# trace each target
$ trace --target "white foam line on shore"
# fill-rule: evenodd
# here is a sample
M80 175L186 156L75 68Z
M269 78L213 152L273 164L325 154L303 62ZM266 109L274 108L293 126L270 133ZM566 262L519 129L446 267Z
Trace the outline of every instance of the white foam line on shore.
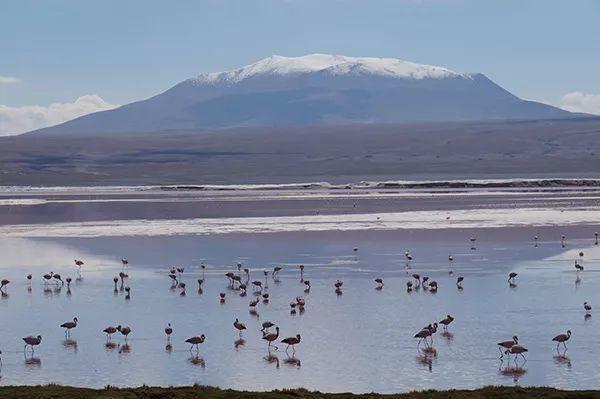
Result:
M474 228L524 226L546 226L591 225L600 223L600 207L583 207L560 210L555 208L534 208L474 210L426 211L414 211L390 213L268 217L216 218L137 220L125 220L69 223L14 225L0 226L0 236L13 237L92 237L115 236L158 236L242 233L296 232L305 231L351 231L374 230Z

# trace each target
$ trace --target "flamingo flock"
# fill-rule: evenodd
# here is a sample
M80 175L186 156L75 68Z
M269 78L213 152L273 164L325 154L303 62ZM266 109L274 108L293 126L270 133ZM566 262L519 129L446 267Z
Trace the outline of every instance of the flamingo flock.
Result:
M254 298L249 301L250 315L257 315L256 307L268 305L271 296L268 291L270 278L274 283L280 283L280 273L285 269L279 265L270 270L263 270L263 279L250 281L250 270L237 263L237 272L225 272L228 283L228 288L244 298L247 294L247 286L252 285ZM450 335L449 328L456 320L448 313L444 318L426 325L415 333L413 337L417 340L417 351L434 352L434 337L438 332L438 326L443 329L442 334ZM278 350L277 341L286 345L285 352L291 350L294 355L297 347L303 340L300 333L280 339L280 327L268 320L261 323L261 339L267 343L267 351ZM410 250L406 250L404 254L406 268L410 278L406 283L406 291L421 290L435 294L440 286L437 281L415 272L409 273L415 258ZM496 343L502 360L504 356L513 356L515 363L519 357L526 361L527 348L521 344L516 334L511 339ZM114 293L125 292L125 300L131 300L131 287L125 284L129 277L126 270L129 265L129 259L122 258L122 271L112 279ZM167 274L171 284L171 289L180 289L180 296L186 296L186 285L183 279L185 268L178 266L170 269ZM117 332L126 344L133 330L130 326L108 326L102 330L108 343ZM42 275L43 285L67 286L69 293L72 280L70 276L65 279L59 274L51 272ZM560 353L560 348L567 352L567 341L571 340L572 333L570 329L553 337L551 341L556 343L556 351ZM42 335L33 335L22 338L25 352L30 349L32 354L42 343ZM290 303L290 314L303 313L307 307L306 299L302 296L296 296ZM200 345L206 342L205 333L186 338L185 343L190 344L190 351L200 352ZM233 325L239 339L236 343L236 348L244 343L243 334L248 328L239 318L235 318ZM59 326L64 329L65 338L70 338L72 331L78 327L79 319L75 317ZM298 266L300 280L306 294L310 294L311 286L310 280L305 279L305 265ZM580 252L574 265L577 273L584 272L583 261L584 253ZM175 330L169 322L164 329L169 348ZM202 275L197 281L200 294L206 281L205 272L206 267L203 263L200 267ZM337 278L333 285L335 294L341 295L345 283ZM7 297L7 288L12 281L3 278L0 282L0 292ZM509 272L508 283L510 287L516 287L518 272ZM373 279L376 290L382 290L385 286L383 277L378 277ZM453 276L455 269L454 256L448 255L449 274ZM592 305L586 300L583 304L586 318L591 317ZM75 260L78 278L81 279L83 260ZM455 284L459 290L463 290L464 276L458 275ZM31 291L32 274L26 274L27 289ZM221 303L225 303L227 296L226 292L221 292L218 298ZM470 242L472 250L476 250L475 243L477 238L471 237ZM562 247L566 246L566 238L563 234L560 241ZM539 247L539 236L534 236L535 247ZM598 233L595 233L594 245L598 245ZM356 246L353 251L359 251Z

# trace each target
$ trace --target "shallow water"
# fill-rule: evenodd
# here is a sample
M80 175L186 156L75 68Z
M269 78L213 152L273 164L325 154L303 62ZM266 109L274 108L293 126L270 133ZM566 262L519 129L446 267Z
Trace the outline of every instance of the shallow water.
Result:
M207 384L240 389L265 389L303 387L325 391L394 392L431 388L474 388L491 384L549 385L562 388L598 388L597 360L600 350L596 316L584 318L583 301L599 304L600 249L593 245L589 232L573 226L564 249L557 240L563 230L547 226L536 249L530 239L532 232L520 227L427 232L405 231L236 234L159 237L41 238L0 238L0 277L12 280L0 302L0 347L2 354L1 384L36 384L54 382L64 384L99 387L109 384L118 386ZM284 265L279 284L269 278L270 303L257 305L258 318L249 314L248 302L255 296L239 297L239 292L229 289L224 273L235 270L236 261L252 269L252 279L262 279L262 270ZM281 336L303 335L294 357L287 356L282 346L269 357L266 345L260 338L260 323L269 319L281 327ZM435 353L423 354L412 337L423 325L440 320L449 312L456 318L445 337L439 330L434 339ZM500 362L496 342L516 334L529 350L527 363ZM74 258L86 260L81 280L72 284L71 292L42 284L41 274L51 271L75 277ZM123 292L113 293L112 277L121 270L120 259L128 256L132 299L126 302ZM414 271L438 281L440 288L436 294L421 290L407 293L404 285ZM119 323L133 327L126 351L121 336L112 338L117 347L107 348L102 329ZM174 264L186 266L183 279L188 285L186 297L171 289L167 271ZM569 329L574 332L565 357L558 357L550 338ZM31 334L44 336L34 356L24 356L20 338ZM183 340L203 332L207 338L196 358ZM80 324L72 333L72 342L66 342L59 324L78 316ZM456 273L465 276L464 290L458 290L449 272L448 255L453 254ZM306 297L306 313L291 316L289 302L298 295ZM247 325L244 345L234 347L239 335L232 325L236 316ZM205 289L199 295L195 281L200 275L200 262L207 264ZM298 264L305 264L305 276L313 285L308 295L299 280ZM173 325L172 351L167 351L163 329L168 321ZM578 275L572 265L579 251L583 249L585 270ZM506 280L508 271L518 271L517 287L510 289ZM338 277L344 281L343 295L336 295L332 284ZM407 274L404 249L410 249L415 258ZM384 277L384 289L375 290L374 277ZM30 292L23 276L30 271L34 276ZM476 250L470 250L469 236L477 236ZM219 292L227 292L225 304L219 303Z

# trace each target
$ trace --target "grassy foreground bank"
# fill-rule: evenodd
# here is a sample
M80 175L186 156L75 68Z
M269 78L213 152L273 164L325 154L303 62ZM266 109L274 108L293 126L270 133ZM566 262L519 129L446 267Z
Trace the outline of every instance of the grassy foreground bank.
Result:
M67 387L55 385L22 387L0 387L0 399L60 399L64 398L87 399L192 399L200 398L205 399L260 399L301 399L306 398L315 399L319 398L328 399L394 399L487 399L543 398L554 399L564 398L577 399L600 399L600 391L565 391L548 388L487 387L476 390L426 391L392 395L366 394L355 395L348 393L332 394L308 391L303 389L265 392L252 392L229 390L222 390L217 388L200 386L169 388L147 387L117 389L119 388L92 389Z

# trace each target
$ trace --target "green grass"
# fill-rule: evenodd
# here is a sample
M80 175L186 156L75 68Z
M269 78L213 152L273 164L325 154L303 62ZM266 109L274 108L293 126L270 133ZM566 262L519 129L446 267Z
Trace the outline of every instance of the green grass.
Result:
M253 392L229 390L201 386L168 388L150 387L128 388L121 389L110 387L99 389L78 388L55 385L29 387L17 386L0 387L0 398L5 399L116 399L252 399L316 399L320 398L327 399L391 399L395 398L402 399L494 399L538 398L557 399L563 398L576 399L600 399L600 391L565 391L548 388L485 387L477 390L425 391L391 395L369 394L356 395L348 393L330 394L310 391L302 389L264 392Z

